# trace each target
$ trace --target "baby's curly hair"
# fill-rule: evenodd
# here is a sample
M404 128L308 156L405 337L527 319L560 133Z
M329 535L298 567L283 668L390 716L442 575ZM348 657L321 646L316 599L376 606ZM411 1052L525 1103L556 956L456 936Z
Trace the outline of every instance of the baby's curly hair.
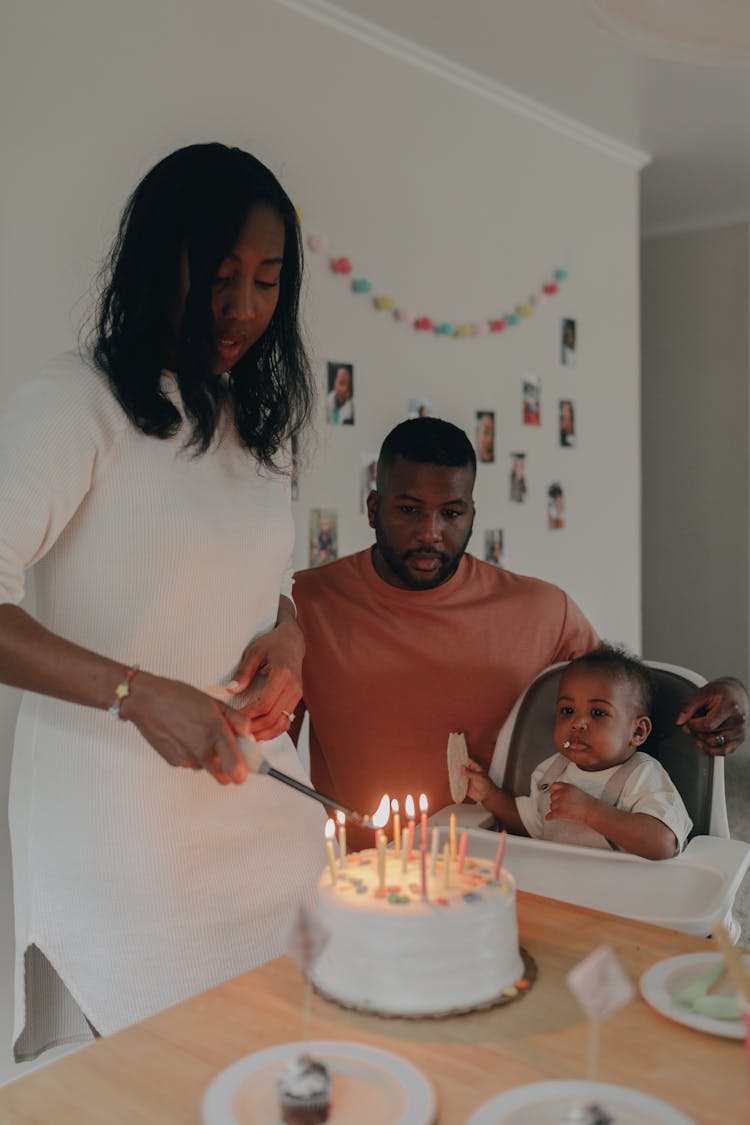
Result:
M586 667L606 672L617 679L627 681L633 690L635 704L640 714L649 715L653 704L653 681L647 667L622 645L602 642L599 646L588 653L570 662L565 671L579 667Z

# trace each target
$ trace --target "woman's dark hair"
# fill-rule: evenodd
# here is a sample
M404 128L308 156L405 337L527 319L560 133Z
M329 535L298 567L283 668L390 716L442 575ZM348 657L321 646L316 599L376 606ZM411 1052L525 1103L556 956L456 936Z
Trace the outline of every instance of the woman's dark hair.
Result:
M431 417L419 417L401 422L385 438L378 457L377 486L379 491L384 491L386 476L398 456L408 461L446 467L470 467L474 475L476 471L476 457L474 449L465 432L453 424L442 419Z
M92 338L93 357L109 378L113 392L132 422L146 434L166 439L181 427L181 414L161 389L160 371L166 366L170 336L170 311L176 299L181 255L186 252L190 279L174 358L178 385L190 430L186 445L203 454L211 444L227 389L212 371L214 341L211 308L212 285L219 265L231 251L251 209L260 203L270 206L284 223L285 239L278 304L263 336L232 369L229 384L238 438L266 468L273 468L279 448L296 437L310 418L315 393L312 375L300 334L298 319L302 271L302 246L295 208L274 175L256 158L240 149L214 143L192 145L174 152L152 168L136 188L125 207L117 235L101 274L102 288Z

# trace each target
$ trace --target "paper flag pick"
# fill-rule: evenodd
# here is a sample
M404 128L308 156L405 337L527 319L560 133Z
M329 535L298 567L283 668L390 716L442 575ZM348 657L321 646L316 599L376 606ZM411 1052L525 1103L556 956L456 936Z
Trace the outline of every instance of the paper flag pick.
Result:
M603 945L597 948L567 974L566 983L589 1019L598 1021L630 1002L634 995L634 988L616 956L609 946Z
M321 920L317 912L303 905L299 909L292 923L287 938L287 947L290 954L297 962L307 975L313 964L321 954L330 937L330 933Z

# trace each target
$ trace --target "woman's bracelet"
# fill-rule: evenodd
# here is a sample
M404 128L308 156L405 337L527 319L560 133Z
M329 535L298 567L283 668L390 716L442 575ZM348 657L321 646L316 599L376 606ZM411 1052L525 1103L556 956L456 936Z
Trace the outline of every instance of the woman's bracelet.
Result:
M118 684L115 690L115 700L108 709L108 713L113 717L121 721L128 721L125 717L121 715L121 706L124 700L130 696L132 682L139 669L139 665L135 664L129 667L124 679Z

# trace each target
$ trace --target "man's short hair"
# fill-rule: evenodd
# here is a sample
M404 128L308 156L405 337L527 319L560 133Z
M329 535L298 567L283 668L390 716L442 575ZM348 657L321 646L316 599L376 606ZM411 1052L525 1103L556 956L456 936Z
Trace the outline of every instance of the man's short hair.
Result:
M585 667L606 672L615 678L630 684L639 714L649 715L653 704L654 687L652 678L647 668L622 645L615 645L603 642L596 648L571 662L563 671L563 676L568 670L580 667Z
M398 456L412 462L447 467L471 467L472 475L476 475L476 454L465 432L450 422L434 417L419 417L401 422L385 438L378 458L377 483L378 490L382 490L388 472Z

